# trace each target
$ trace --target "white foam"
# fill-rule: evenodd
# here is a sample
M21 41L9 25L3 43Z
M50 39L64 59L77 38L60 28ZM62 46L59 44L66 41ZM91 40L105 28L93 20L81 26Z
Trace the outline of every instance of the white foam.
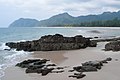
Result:
M16 51L16 49L10 50L15 53L14 54L3 57L6 59L13 59L11 60L18 58L18 57L22 57L28 54L29 53L31 52L26 52L22 50L23 51Z
M18 42L26 42L26 40L18 40L20 41L15 41Z
M4 75L5 74L4 71L7 67L5 64L1 64L0 67L0 80L1 80L1 79Z
M6 47L5 43L2 43L1 47L0 45L0 50L9 49L11 48L7 46Z
M12 52L13 54L8 55L4 57L5 61L5 63L0 65L0 80L2 76L3 77L4 75L4 71L6 68L16 64L17 62L18 64L17 58L19 61L19 58L26 57L27 57L28 53L29 54L33 52L26 52L22 50L23 51L16 51L16 49L12 49L12 50L8 52Z

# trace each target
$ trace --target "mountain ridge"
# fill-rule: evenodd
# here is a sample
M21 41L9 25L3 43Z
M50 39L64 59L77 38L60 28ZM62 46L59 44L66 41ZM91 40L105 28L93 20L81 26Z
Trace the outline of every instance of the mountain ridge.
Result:
M83 22L87 22L98 21L102 20L100 21L111 20L116 18L120 19L120 11L116 12L103 12L102 14L96 15L92 15L80 16L74 17L72 16L68 13L67 12L55 15L47 19L39 21L35 19L25 18L21 18L17 20L16 20L8 26L11 27L50 27L54 26L52 27L56 26L69 25L73 24L77 25Z

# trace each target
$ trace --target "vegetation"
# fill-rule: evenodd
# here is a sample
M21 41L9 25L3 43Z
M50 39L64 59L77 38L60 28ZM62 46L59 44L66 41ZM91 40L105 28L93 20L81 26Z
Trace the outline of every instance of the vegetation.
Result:
M116 18L112 20L106 20L102 21L104 20L95 21L87 22L83 22L79 24L73 24L59 25L53 25L56 27L57 26L61 27L59 26L69 27L67 26L72 27L120 27L120 19Z
M83 27L81 26L86 27L120 27L120 19L116 18L112 20L99 21L85 22L84 22L79 25L72 25L75 26L79 26Z

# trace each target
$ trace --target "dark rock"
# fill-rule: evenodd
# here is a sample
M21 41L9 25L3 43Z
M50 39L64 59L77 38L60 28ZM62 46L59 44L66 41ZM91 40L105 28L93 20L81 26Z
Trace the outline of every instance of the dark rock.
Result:
M44 64L48 61L43 60L39 60L41 61L34 62L34 65L39 65Z
M58 69L64 69L64 67L57 67L56 69L60 70Z
M77 66L79 67L74 67L73 69L79 72L90 72L97 71L97 68L92 66Z
M90 39L86 38L81 35L78 35L74 37L64 37L63 35L59 34L54 34L56 35L51 35L43 36L38 40L29 41L23 42L16 42L18 43L9 42L5 44L11 48L16 48L19 52L19 50L30 51L47 51L62 50L68 50L79 49L89 47L96 47L97 43L96 45L96 42L92 41L91 43Z
M107 60L103 60L100 62L104 63L108 63Z
M59 71L52 71L52 73L61 73L65 71L63 70Z
M91 41L89 45L89 47L96 47L97 46L97 42L93 41Z
M74 72L76 70L70 70L67 72Z
M73 69L79 72L86 72L97 71L97 69L101 69L102 67L100 66L104 66L103 65L102 61L89 61L81 64L83 65L81 66L73 67Z
M120 41L114 41L107 43L105 46L105 51L111 51L109 50L116 51L120 51Z
M106 61L111 61L113 59L109 57L109 58L106 59Z
M28 73L42 73L42 69L41 68L35 69L33 69L27 68L25 72Z
M103 63L99 61L91 61L83 63L82 62L82 66L92 66L97 68L101 68L98 66L103 66Z
M82 73L74 73L74 75L70 75L69 77L71 77L79 79L85 77L86 75L81 72Z
M93 37L87 37L87 39L93 39Z
M110 58L106 58L106 59L99 62L103 63L109 63L107 62L112 60L112 58L108 57Z
M9 51L12 49L5 49L3 50Z
M96 38L100 38L98 37L93 37Z
M42 68L46 65L30 65L30 66L26 68L34 70L37 69Z
M24 60L24 61L16 64L16 66L23 68L27 68L34 65L37 65L37 66L40 65L41 67L41 64L45 63L50 60L44 59L42 60L38 59L27 59L29 60ZM32 65L32 64L33 64L33 65Z
M41 73L42 73L42 76L44 76L51 72L53 72L51 71L55 69L53 68L46 68L44 69L43 69Z
M55 64L47 64L49 65L45 65L48 66L58 66Z

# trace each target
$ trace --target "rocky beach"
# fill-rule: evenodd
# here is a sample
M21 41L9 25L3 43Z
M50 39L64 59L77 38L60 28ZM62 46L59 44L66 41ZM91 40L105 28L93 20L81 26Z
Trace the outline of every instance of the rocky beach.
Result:
M84 62L90 61L103 60L109 57L113 58L111 59L113 60L109 62L103 65L103 66L100 70L93 72L84 72L83 74L87 75L81 80L91 80L89 79L95 80L99 80L103 79L110 80L119 80L119 69L120 65L119 62L120 56L119 52L115 52L109 51L106 52L102 50L104 47L106 43L107 42L99 42L97 47L92 48L90 47L89 47L85 49L78 50L62 51L56 51L48 52L50 51L45 52L39 51L35 52L28 57L28 58L20 60L20 62L21 62L28 59L46 59L50 59L51 61L51 63L53 63L57 65L57 67L65 67L65 66L68 68L64 68L64 72L58 73L49 73L48 75L44 76L43 76L40 74L34 73L30 73L26 74L24 69L17 67L13 66L6 69L5 73L6 75L1 79L4 80L22 80L20 79L29 80L57 80L55 79L62 80L64 79L69 80L78 80L75 78L68 77L71 75L75 75L73 74L78 72L70 72L68 71L73 69L73 67L81 66L81 63L86 63ZM55 53L57 54L59 55L55 55ZM49 56L46 56L47 55ZM50 56L51 55L53 56ZM61 55L63 56L60 56Z
M79 36L71 37L64 37L63 35L57 34L55 35L50 35L41 37L41 39L37 40L23 42L13 43L14 42L6 43L11 49L13 48L17 48L17 50L21 50L22 49L26 51L31 51L35 52L33 53L26 58L19 61L21 63L17 63L15 67L15 65L6 69L5 72L5 76L1 79L4 80L18 80L22 79L27 80L57 80L55 79L61 80L65 79L66 80L75 80L79 79L86 80L99 80L103 79L110 80L119 80L119 70L120 65L119 62L120 56L119 51L117 46L119 46L119 38L110 39L109 41L113 41L108 43L108 39L92 40L89 39L91 38L86 38L80 35ZM40 47L39 49L35 47L34 49L30 46L35 46L35 42L37 47L40 46L42 46L37 43L41 43L46 47L44 49ZM56 47L60 45L61 45L61 47ZM66 47L64 48L63 46L67 46L67 49ZM117 51L118 52L113 52L113 51ZM27 46L24 45L28 44L27 45ZM52 45L52 47L49 46ZM9 73L12 72L12 74ZM29 48L28 46L29 43Z
M0 16L1 16L0 23L0 80L120 80L120 0L62 0L0 0L0 7L1 11Z

